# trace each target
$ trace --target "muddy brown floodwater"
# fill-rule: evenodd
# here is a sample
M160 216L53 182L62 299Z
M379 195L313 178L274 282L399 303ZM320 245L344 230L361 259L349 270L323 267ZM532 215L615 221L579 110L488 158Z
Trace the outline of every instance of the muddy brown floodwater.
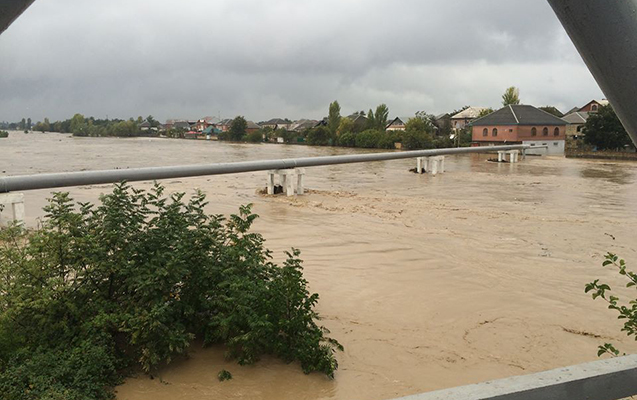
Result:
M321 294L318 309L324 318L322 322L346 348L338 357L340 367L333 382L317 374L304 375L298 366L269 359L245 368L223 360L221 348L202 349L193 344L191 358L170 364L153 380L143 375L128 379L117 391L118 400L272 399L332 399L379 400L492 379L530 373L596 359L597 345L613 341L625 352L635 352L637 346L619 332L621 325L610 310L584 293L584 284L599 277L618 287L622 282L615 272L600 268L604 252L613 251L633 263L637 258L633 232L637 223L637 164L629 163L533 157L514 165L490 163L484 154L447 157L447 173L435 177L408 173L416 161L408 160L311 168L307 170L306 185L312 192L297 198L259 196L256 190L265 186L265 172L163 181L169 190L192 192L197 187L208 194L211 213L235 213L241 204L254 203L254 210L261 216L254 228L265 236L268 245L282 260L285 249L300 247L311 289ZM179 140L147 139L73 138L66 135L12 133L8 139L0 139L0 171L3 176L33 173L207 163L354 153L359 150L276 145L249 145ZM25 192L28 223L35 226L50 190ZM79 201L95 200L112 186L108 185L66 189ZM222 367L231 371L235 379L220 384L215 376ZM137 187L151 187L147 181Z

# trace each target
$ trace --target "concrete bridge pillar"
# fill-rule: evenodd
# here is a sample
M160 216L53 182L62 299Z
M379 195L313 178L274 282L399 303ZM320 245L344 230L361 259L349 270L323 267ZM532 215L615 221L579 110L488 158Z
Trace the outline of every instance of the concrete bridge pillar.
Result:
M429 165L430 159L430 157L419 157L417 158L416 159L417 163L416 172L420 174L424 173L429 172L430 164Z
M275 176L278 176L279 185L283 188L283 191L287 196L300 195L304 194L304 184L305 168L300 168L296 169L269 170L267 174L267 195L275 195Z
M419 157L415 160L417 161L416 172L420 174L425 173L432 173L432 175L436 175L439 171L441 173L445 171L445 156L433 156L431 157Z
M297 177L297 186L296 191L297 195L303 195L304 193L304 183L305 169L303 168L297 168L299 169L295 169L295 170Z
M3 212L0 215L0 224L8 225L14 222L19 225L24 225L25 215L24 197L23 193L2 193L0 196L0 208ZM8 214L10 218L3 218L2 214Z

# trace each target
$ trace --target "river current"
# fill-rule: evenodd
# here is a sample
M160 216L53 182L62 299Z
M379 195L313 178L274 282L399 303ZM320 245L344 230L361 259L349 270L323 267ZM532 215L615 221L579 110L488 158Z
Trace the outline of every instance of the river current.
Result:
M198 188L208 195L210 213L234 213L241 204L253 203L259 218L255 226L279 261L290 247L300 248L311 290L320 293L319 309L325 325L346 348L338 357L340 366L333 381L317 374L304 375L299 366L269 359L245 368L224 360L222 348L202 349L194 343L189 357L166 366L154 380L140 373L116 389L118 400L272 399L332 399L379 400L597 360L597 345L612 341L625 352L637 351L637 345L619 332L621 324L604 305L584 293L584 284L601 277L622 297L635 294L619 287L624 283L616 273L601 267L604 253L611 251L626 259L630 268L637 258L633 229L637 226L637 163L579 160L556 157L529 157L517 164L488 163L488 155L447 156L446 173L435 176L413 174L415 159L306 169L306 195L297 197L265 197L258 192L265 187L265 172L165 180L166 190L192 193ZM11 133L9 139L0 139L0 176L55 172L210 163L360 153L364 150L263 144L231 144L215 142L148 138L74 138L65 134ZM35 227L51 190L25 191L27 224ZM112 185L65 188L78 201L94 201ZM233 373L233 380L220 383L215 376L223 367ZM151 182L140 182L134 186L148 188Z

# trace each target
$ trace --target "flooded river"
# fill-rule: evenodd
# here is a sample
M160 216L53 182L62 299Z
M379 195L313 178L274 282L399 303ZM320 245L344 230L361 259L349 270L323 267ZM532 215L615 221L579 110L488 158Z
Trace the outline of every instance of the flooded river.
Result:
M333 382L317 374L305 376L297 365L267 359L254 366L244 367L223 360L221 349L192 348L191 358L173 363L152 380L143 375L129 379L117 389L118 400L265 399L269 400L326 399L378 400L509 376L525 374L596 359L597 345L611 341L627 352L637 351L637 346L619 333L620 324L603 303L584 294L584 284L601 277L615 287L623 283L616 273L600 268L605 251L619 253L632 266L637 260L634 232L637 221L637 164L631 163L532 157L514 165L486 162L487 155L447 156L447 173L433 177L408 173L415 160L308 168L306 178L307 195L295 198L260 196L256 190L265 187L265 172L168 180L163 182L170 191L192 192L196 187L208 193L210 213L235 213L241 204L252 203L260 218L254 227L267 239L267 246L280 256L292 246L301 249L311 290L321 293L319 308L324 324L346 348L338 357L340 367ZM361 150L275 145L251 145L160 139L73 138L66 135L12 133L8 139L0 139L0 170L1 176L49 172L210 163L355 153ZM50 191L25 192L28 225L35 225ZM96 200L110 185L66 189L79 201ZM234 379L220 384L215 376L222 367L232 372ZM149 188L148 182L135 185Z

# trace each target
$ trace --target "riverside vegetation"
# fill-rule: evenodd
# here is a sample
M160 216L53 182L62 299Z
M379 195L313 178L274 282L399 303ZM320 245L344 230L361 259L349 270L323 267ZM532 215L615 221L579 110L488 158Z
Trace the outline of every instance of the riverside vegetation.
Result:
M46 215L39 229L32 231L13 226L0 230L0 398L10 400L86 400L100 400L114 397L113 388L138 367L150 374L179 355L184 355L195 338L207 345L219 344L226 347L226 356L242 365L256 363L262 355L273 355L289 362L298 362L305 373L320 372L332 378L338 365L334 354L343 347L316 323L320 317L314 309L319 297L308 291L299 250L291 249L282 265L275 264L262 236L249 230L256 218L249 205L241 207L239 213L228 218L205 214L205 195L198 193L186 201L183 193L167 196L159 184L147 192L122 183L115 186L113 192L101 197L99 204L75 203L67 193L55 193L45 208ZM219 372L220 381L232 377L226 370Z
M626 333L629 337L634 337L637 341L637 299L622 302L620 298L609 294L612 290L608 284L602 283L598 279L585 286L585 293L591 292L593 299L601 299L608 304L608 308L618 313L618 319L623 320L624 324L622 331ZM625 277L627 281L626 288L637 288L637 275L629 270L624 259L620 259L616 254L608 253L602 265L605 267L610 266L616 268L621 276ZM621 353L612 343L606 343L598 347L598 357L607 354L613 356L617 356Z

